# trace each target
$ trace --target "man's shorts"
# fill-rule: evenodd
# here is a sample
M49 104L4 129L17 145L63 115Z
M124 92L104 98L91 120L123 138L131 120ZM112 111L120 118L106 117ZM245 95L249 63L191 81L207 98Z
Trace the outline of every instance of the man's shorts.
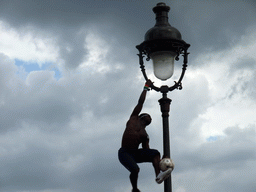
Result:
M160 155L159 151L154 149L132 149L120 148L118 152L119 162L120 160L121 164L131 172L140 170L137 164L137 163L148 162L152 162L154 157L158 155Z

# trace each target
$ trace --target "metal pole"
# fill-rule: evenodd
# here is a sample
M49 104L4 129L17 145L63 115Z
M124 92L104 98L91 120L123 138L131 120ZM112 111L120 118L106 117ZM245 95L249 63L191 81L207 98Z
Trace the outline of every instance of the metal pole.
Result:
M159 101L161 107L163 126L163 155L168 157L171 158L170 151L170 146L169 127L169 115L171 99L167 98L168 86L162 86L161 89L162 94L163 92L163 96ZM171 175L169 178L164 181L164 192L172 192L172 186Z

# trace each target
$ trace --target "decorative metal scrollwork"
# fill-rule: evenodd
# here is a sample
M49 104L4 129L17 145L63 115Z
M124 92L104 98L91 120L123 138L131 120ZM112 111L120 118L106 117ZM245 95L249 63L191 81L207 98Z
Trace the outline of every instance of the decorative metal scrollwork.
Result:
M168 88L169 91L173 91L175 89L181 90L182 88L182 84L181 82L184 76L187 66L187 58L189 53L187 53L187 48L182 47L179 47L178 49L179 51L177 52L179 52L175 59L177 60L177 57L179 61L179 57L178 57L182 52L183 60L183 64L182 71L180 77L178 81L174 81L174 85ZM138 53L139 59L140 67L143 75L146 81L148 80L148 79L145 68L143 59L145 54L147 56L146 60L149 61L150 59L149 55L147 53L140 51L139 55ZM162 90L160 86L160 88L153 85L152 86L151 88L158 92Z

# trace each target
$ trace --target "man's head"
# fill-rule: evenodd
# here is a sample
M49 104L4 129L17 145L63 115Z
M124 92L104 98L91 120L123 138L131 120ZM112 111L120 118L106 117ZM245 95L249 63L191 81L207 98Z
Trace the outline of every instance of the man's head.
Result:
M150 124L152 120L150 115L146 113L143 113L139 115L139 119L144 122L146 126Z

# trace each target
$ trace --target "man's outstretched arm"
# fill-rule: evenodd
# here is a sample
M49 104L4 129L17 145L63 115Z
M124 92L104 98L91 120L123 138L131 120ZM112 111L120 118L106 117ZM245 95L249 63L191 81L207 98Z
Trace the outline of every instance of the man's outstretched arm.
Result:
M135 107L131 115L132 116L138 116L141 111L146 98L146 95L149 88L152 84L153 83L149 80L148 80L145 85L145 87L141 94L139 98L138 103Z

